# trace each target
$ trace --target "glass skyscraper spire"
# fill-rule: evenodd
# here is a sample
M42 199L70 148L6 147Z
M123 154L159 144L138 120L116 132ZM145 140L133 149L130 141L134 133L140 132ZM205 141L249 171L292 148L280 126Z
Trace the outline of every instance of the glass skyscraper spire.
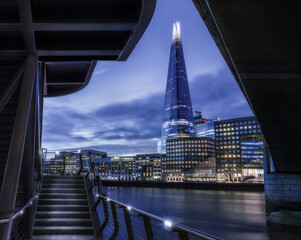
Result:
M161 143L162 153L166 153L166 139L181 137L195 137L195 131L193 118L193 114L190 95L187 77L182 45L180 26L180 22L176 22L173 26L173 35L171 48L167 82L165 99L164 110L164 117L163 121L161 139Z

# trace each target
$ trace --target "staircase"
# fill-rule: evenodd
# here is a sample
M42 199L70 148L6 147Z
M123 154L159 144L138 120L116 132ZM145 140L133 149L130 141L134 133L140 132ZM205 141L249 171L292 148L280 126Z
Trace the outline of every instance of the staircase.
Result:
M33 232L33 239L37 239L41 240L44 239L67 240L71 239L84 240L95 239L89 206L83 178L82 176L44 176L43 183L38 203Z

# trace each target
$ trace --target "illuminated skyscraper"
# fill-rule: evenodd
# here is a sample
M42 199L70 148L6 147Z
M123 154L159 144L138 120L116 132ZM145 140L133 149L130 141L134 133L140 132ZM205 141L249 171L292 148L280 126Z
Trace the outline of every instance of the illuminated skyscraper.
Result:
M173 26L173 35L171 48L167 82L165 99L164 112L164 117L163 121L161 139L162 145L162 153L166 153L166 139L181 137L195 137L195 131L194 127L193 114L189 89L184 58L182 44L180 27L180 23L176 22Z

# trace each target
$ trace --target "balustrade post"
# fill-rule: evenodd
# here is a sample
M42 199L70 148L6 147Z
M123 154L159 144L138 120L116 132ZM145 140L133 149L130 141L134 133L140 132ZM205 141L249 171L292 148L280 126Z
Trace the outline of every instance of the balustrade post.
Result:
M129 211L126 207L122 206L121 207L123 210L124 217L127 231L128 237L129 240L133 240L134 239L134 235L133 233L131 220Z
M114 225L114 231L110 239L111 240L115 240L118 234L119 228L118 219L116 209L115 203L114 202L110 202L113 219Z
M100 236L102 236L103 231L107 225L109 221L109 215L108 208L106 200L102 199L103 206L105 218L103 223L98 231L97 235Z
M139 214L138 216L141 216L143 219L145 230L147 240L154 240L153 232L150 219L148 216L143 215Z

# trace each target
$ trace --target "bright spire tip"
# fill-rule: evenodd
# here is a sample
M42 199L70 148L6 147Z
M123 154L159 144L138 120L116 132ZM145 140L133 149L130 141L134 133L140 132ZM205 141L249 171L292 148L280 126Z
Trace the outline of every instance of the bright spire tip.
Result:
M180 23L181 22L177 21L173 24L173 41L180 40L181 38L181 34Z

